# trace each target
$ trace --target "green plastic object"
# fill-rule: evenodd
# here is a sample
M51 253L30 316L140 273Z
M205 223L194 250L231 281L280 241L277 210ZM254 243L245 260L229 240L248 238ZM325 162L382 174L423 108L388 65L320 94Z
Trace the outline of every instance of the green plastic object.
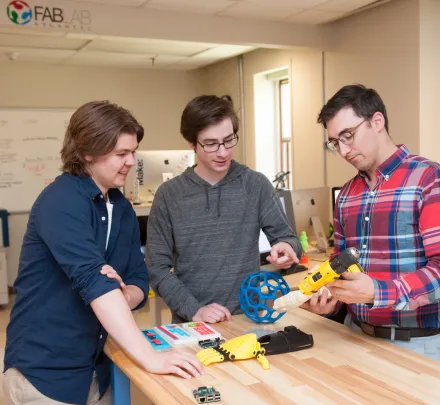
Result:
M332 223L329 223L329 238L331 238L333 236L334 232L334 228Z
M307 234L306 233L305 231L302 231L299 239L303 250L305 253L309 247Z

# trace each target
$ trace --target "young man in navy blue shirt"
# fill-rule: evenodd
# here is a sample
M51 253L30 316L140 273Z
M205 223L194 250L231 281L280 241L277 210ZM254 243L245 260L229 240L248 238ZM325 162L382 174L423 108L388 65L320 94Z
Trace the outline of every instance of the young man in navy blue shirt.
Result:
M32 208L21 252L18 276L15 283L17 295L7 330L5 362L4 390L10 404L109 404L109 360L102 351L108 333L147 371L159 374L174 374L187 378L202 374L202 366L195 356L182 352L157 353L149 344L136 325L130 311L144 305L148 292L148 274L140 246L139 229L136 216L130 204L118 189L124 185L129 171L135 162L134 153L144 134L143 128L127 110L105 101L85 104L74 113L67 129L62 150L63 173L41 193Z

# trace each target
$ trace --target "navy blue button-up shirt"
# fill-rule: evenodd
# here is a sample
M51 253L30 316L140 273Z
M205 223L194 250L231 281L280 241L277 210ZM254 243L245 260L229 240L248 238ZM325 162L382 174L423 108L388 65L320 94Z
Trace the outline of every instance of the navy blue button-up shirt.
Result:
M118 282L99 273L104 264L110 264L119 274L127 285L137 285L148 297L148 275L140 245L139 227L135 213L130 204L118 189L109 189L109 197L113 207L111 229L107 249L106 245L108 218L106 203L98 187L90 177L82 178L65 173L61 175L40 194L32 209L21 252L18 276L15 283L17 294L7 331L7 341L5 355L5 370L12 367L16 368L43 394L59 402L86 404L94 370L98 372L100 392L102 396L109 385L109 360L102 351L107 335L90 306L91 301L119 287ZM140 305L144 305L146 298Z

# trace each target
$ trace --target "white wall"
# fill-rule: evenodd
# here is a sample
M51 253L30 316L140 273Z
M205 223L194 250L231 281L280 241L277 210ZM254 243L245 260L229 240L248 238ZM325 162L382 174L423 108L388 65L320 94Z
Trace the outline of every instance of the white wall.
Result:
M131 70L107 68L91 68L36 65L20 63L8 63L0 65L0 107L29 108L76 108L89 100L108 99L129 109L145 128L145 136L139 149L187 149L187 144L179 133L181 113L187 102L202 91L201 83L198 76L194 71L184 72L145 70ZM8 253L8 284L12 285L17 273L20 250L28 219L27 215L11 215L9 223L11 244Z
M289 78L291 86L292 114L292 147L293 185L294 189L318 188L324 186L324 165L323 136L321 128L316 123L316 116L322 105L322 73L321 50L300 50L296 49L282 50L275 50L261 49L244 54L245 125L246 164L252 168L256 168L257 135L255 131L256 113L253 103L254 97L254 76L260 73L278 69L289 66Z
M202 89L201 91L205 94L221 96L226 95L230 95L233 101L236 112L240 119L240 127L238 133L240 139L238 145L234 148L233 155L234 159L240 162L244 162L243 149L243 122L241 118L241 109L242 109L240 93L239 63L237 57L233 57L212 65L194 71L194 73L200 81Z
M275 81L268 80L266 72L254 76L254 114L255 120L253 124L254 127L255 139L256 170L264 174L272 181L278 171L279 152L279 144L278 140L279 136L277 121L279 116L277 112Z
M395 143L405 143L414 154L420 152L419 132L420 115L419 110L419 0L400 0L388 3L352 16L329 25L329 37L332 50L325 53L325 96L327 100L343 86L348 84L359 83L376 89L382 97L386 105L390 124L390 135ZM326 169L328 187L341 186L357 172L337 155L328 153Z
M420 154L435 161L440 162L440 138L438 134L439 128L439 119L440 105L439 101L440 89L440 77L439 73L440 61L440 0L420 0L420 103L419 107L420 121Z
M391 2L328 25L325 29L326 44L325 61L325 99L329 98L342 86L352 83L362 83L378 90L386 104L390 121L390 133L395 143L405 143L412 151L440 161L440 141L437 134L438 96L440 92L440 79L438 74L440 33L439 0L401 0ZM0 65L0 107L74 107L93 99L110 99L130 109L146 128L146 136L140 148L159 149L179 149L188 147L179 134L180 115L186 103L192 98L202 93L231 95L238 110L240 106L240 88L237 58L233 58L214 65L189 72L174 72L25 65L18 63ZM299 49L269 50L262 49L243 55L244 73L245 113L242 124L246 128L241 134L245 148L237 147L235 157L252 168L256 168L255 119L253 85L255 74L289 65L292 90L292 112L294 187L298 189L340 186L355 174L355 170L338 156L328 155L325 163L322 146L323 137L321 128L316 123L316 117L322 105L322 67L321 50ZM10 267L13 271L10 281L16 272L19 250L27 217L11 217L11 254Z
M57 66L39 65L12 62L0 65L0 107L65 108L76 108L90 100L108 99L129 109L145 128L145 136L140 148L159 149L169 149L171 144L174 150L186 147L185 141L179 136L180 116L187 102L201 92L201 84L194 71L182 72L152 70Z
M321 126L316 123L317 115L322 106L322 74L322 55L321 51L305 50L292 52L291 67L290 72L292 99L292 125L293 143L292 147L293 161L293 185L296 190L301 189L319 188L325 186L324 136Z

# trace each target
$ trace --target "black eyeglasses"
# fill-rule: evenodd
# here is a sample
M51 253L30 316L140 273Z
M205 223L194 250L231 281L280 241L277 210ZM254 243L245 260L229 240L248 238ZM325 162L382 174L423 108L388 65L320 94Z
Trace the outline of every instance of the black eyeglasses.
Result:
M197 141L198 144L202 147L205 152L209 153L218 151L221 145L223 145L226 149L230 149L237 145L238 141L238 134L233 134L235 135L231 138L221 143L211 143L201 144L201 143Z
M369 119L364 119L363 121L356 126L349 130L343 133L337 138L332 139L325 142L325 145L329 150L334 151L339 151L340 149L340 143L341 143L348 146L352 144L353 144L355 135L357 130L364 122L368 120Z

